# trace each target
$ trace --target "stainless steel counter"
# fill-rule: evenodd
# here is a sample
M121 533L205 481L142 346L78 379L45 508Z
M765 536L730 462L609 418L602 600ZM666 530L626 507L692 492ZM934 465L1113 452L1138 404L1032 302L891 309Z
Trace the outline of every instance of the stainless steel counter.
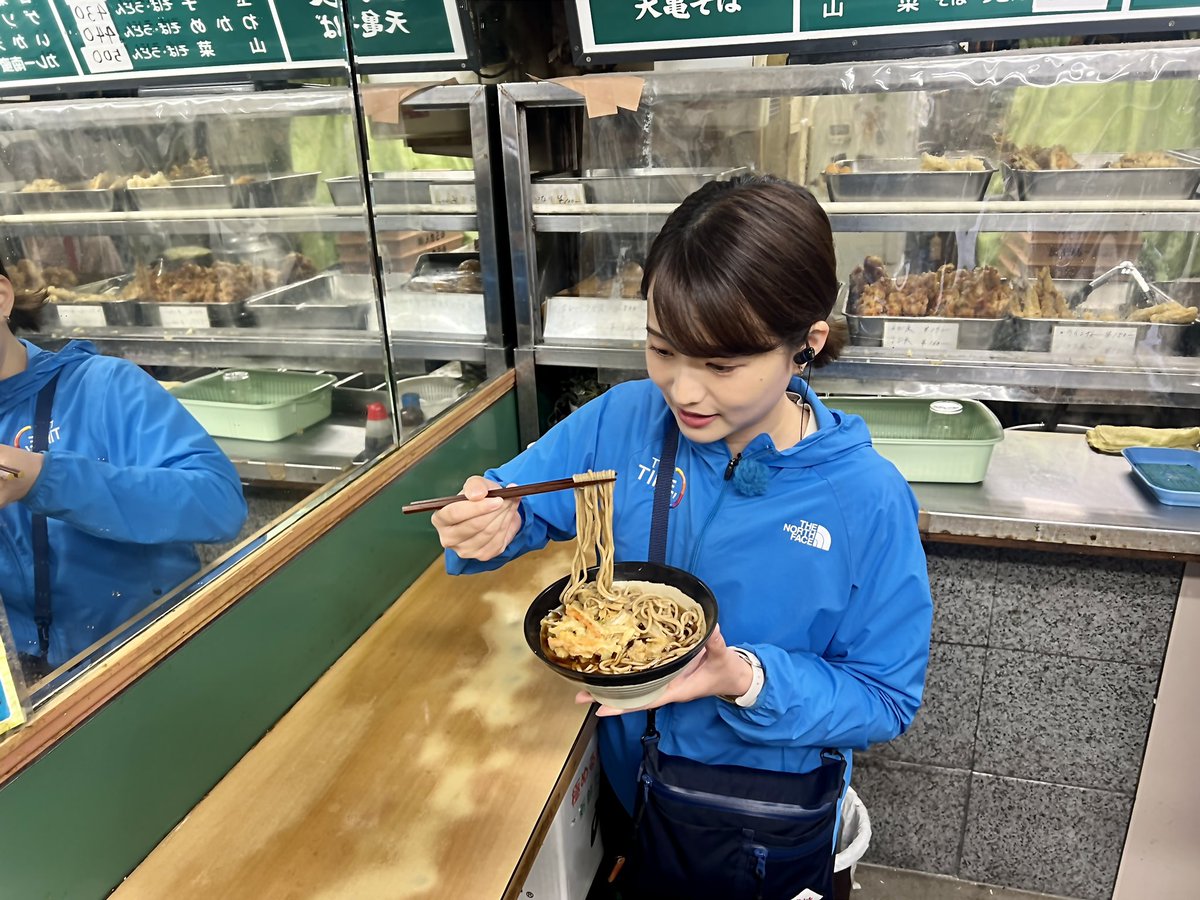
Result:
M1154 555L1200 561L1200 510L1161 505L1139 487L1124 458L1092 452L1083 435L1010 431L996 448L985 480L978 485L913 484L921 509L921 531L929 540L965 540L986 543L1026 542L1055 545L1063 550L1098 549L1115 551L1113 555Z

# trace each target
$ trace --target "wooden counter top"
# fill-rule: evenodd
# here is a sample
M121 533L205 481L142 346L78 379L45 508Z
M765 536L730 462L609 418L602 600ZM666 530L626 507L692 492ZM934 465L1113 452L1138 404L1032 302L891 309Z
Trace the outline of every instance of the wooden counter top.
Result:
M503 897L587 718L588 707L574 704L575 687L546 669L527 649L520 629L524 611L537 592L569 569L571 545L556 545L486 575L450 578L439 559L347 652L141 864L113 895L119 900L185 898L464 898L488 900Z

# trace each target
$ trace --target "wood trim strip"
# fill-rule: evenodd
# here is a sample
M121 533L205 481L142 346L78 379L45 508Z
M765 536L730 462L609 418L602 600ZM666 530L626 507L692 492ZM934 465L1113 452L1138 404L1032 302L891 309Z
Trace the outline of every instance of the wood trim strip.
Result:
M515 388L515 375L512 369L490 380L407 443L400 445L274 538L224 572L113 653L91 671L40 707L27 725L0 743L0 787L4 786L61 740L175 651L244 596L268 580L273 574L447 441Z

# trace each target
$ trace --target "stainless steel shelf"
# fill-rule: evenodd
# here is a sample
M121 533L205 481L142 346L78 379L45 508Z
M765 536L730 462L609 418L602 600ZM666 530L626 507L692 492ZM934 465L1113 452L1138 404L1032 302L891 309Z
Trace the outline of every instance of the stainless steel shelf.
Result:
M375 205L376 228L381 231L415 230L422 231L475 231L479 229L478 217L475 210L429 204L399 205L385 205Z
M1031 201L993 200L980 202L936 202L822 203L835 231L854 232L959 231L1192 231L1200 217L1200 200L1152 201L1084 200L1072 201ZM534 230L549 233L584 233L596 231L658 232L676 206L672 204L590 204L572 208L572 213L552 212L553 207L534 206Z
M1046 354L1034 353L957 351L936 358L907 355L912 351L849 347L837 362L816 372L812 384L820 393L920 396L952 396L996 401L1081 403L1107 405L1122 403L1145 405L1172 404L1189 408L1200 408L1200 357L1161 358L1142 366L1085 366L1076 361L1051 360ZM541 365L572 366L644 372L644 349L639 345L540 344L534 351L535 362Z
M208 234L214 231L236 232L261 232L266 224L271 231L282 233L367 232L364 207L298 207L267 209L200 209L159 212L60 213L35 215L0 215L0 227L11 236L44 236L48 234L71 236L176 234Z
M280 332L253 328L220 328L186 331L157 328L81 329L51 330L39 337L39 343L61 343L73 339L92 341L103 353L125 357L141 365L186 366L298 366L339 370L358 369L384 372L384 353L381 337L377 332L311 331ZM407 335L393 335L391 342L392 357L399 359L486 362L491 348L483 343L419 338Z

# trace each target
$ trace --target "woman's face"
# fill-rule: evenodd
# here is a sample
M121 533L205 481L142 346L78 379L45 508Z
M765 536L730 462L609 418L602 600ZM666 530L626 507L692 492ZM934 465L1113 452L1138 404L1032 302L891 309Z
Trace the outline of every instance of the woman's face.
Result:
M648 307L646 360L649 377L658 386L676 417L682 433L690 440L701 443L725 440L732 454L737 454L760 433L769 433L779 450L792 446L800 439L798 409L786 395L789 382L796 370L793 358L795 350L783 347L761 354L730 358L698 358L681 355L658 327L651 291ZM823 343L824 329L815 325L809 341L818 351Z

